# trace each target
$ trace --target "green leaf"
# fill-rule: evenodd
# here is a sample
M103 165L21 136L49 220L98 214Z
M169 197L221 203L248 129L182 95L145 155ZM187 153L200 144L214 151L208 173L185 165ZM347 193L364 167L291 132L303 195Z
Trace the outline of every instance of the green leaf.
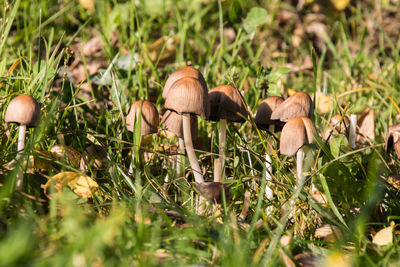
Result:
M234 0L231 5L230 7L229 14L229 20L233 23L240 23L242 18L243 14L242 8L239 1L235 0Z
M252 33L257 29L255 28L265 23L267 18L267 11L263 8L257 7L253 7L249 12L246 17L243 25L246 32L248 33Z

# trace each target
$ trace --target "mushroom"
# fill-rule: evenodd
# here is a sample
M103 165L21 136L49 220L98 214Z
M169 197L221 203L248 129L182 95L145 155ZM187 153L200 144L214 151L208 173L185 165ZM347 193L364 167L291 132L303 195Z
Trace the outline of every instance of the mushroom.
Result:
M166 108L174 111L182 115L182 119L183 131L185 146L192 169L194 173L195 181L199 183L203 183L204 179L194 151L191 132L190 114L195 114L199 115L203 118L208 118L210 110L208 96L207 88L203 86L201 82L197 79L189 77L184 77L175 82L170 88L167 95L165 105Z
M6 127L7 128L8 123L15 123L19 124L18 149L17 160L21 155L25 146L25 141L26 127L35 127L39 123L40 119L40 108L39 104L32 96L25 94L16 97L10 102L7 108L5 117Z
M26 94L22 94L12 99L7 108L5 116L5 127L8 132L8 123L14 123L19 124L18 146L17 144L18 153L15 160L18 160L21 156L25 147L25 143L26 127L35 127L39 123L40 119L40 107L38 102L31 96ZM21 172L17 172L16 187L19 191L23 184L23 177Z
M356 141L356 137L357 119L357 115L355 114L351 114L350 117L350 122L349 139L349 143L351 147L351 148L355 148Z
M280 142L280 153L287 156L291 157L296 155L297 165L297 171L298 183L301 184L304 182L303 169L304 154L303 145L308 144L314 143L314 139L313 134L316 134L316 130L314 124L309 118L304 116L301 116L290 119L284 126L282 130Z
M279 120L272 120L271 117L272 112L284 101L282 97L276 96L272 96L263 100L259 107L258 107L255 119L255 122L258 127L262 129L268 129L271 133L275 133L275 127L278 126L282 127L283 123ZM266 174L265 172L267 182L266 185L266 193L267 199L273 199L273 193L272 189L269 184L272 180L272 164L270 155L269 151L266 151L265 156ZM266 147L271 148L268 143Z
M385 141L385 147L386 153L389 153L394 150L398 158L399 157L400 159L400 124L395 124L397 125L390 126L388 131L388 135Z
M139 100L132 104L129 112L126 118L126 126L128 131L134 132L139 122L137 117L141 116L140 125L140 136L150 135L148 134L156 133L158 129L159 119L159 114L154 104L147 100ZM128 174L131 175L133 172L133 167L135 156L135 154L132 150L132 161L129 168ZM141 140L140 138L139 144L135 144L140 147Z
M248 114L245 106L245 102L243 98L240 94L237 89L230 85L222 85L209 90L210 111L210 115L209 120L216 121L220 120L219 131L219 159L221 163L222 171L222 179L224 178L226 142L226 125L227 121L234 122L244 122Z
M272 112L271 117L272 120L279 120L282 122L286 122L295 117L301 116L305 116L312 119L313 109L313 103L309 95L303 92L296 92L279 105L276 109Z
M168 78L164 87L162 96L165 100L171 87L175 82L182 78L187 77L191 77L196 79L200 81L201 85L208 91L208 89L204 78L200 71L190 66L188 66L180 69L172 73Z
M165 127L169 131L176 135L179 139L179 154L185 154L185 148L183 136L183 131L182 116L172 110L167 110L162 117L161 122ZM198 121L197 116L191 114L191 121L190 119L191 127L191 134L193 139L196 139L198 132ZM177 176L180 177L182 168L181 169L181 164L180 155L178 155L176 164L177 168Z

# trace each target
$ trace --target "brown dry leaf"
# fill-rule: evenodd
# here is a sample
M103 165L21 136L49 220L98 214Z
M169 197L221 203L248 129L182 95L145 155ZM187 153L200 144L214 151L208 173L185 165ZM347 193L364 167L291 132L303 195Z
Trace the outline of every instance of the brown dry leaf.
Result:
M396 174L393 174L388 177L387 182L395 188L398 189L400 189L400 175Z
M93 11L95 10L94 1L96 0L78 0L81 5L86 9L91 10L89 11Z
M351 260L347 255L342 252L337 251L332 253L325 258L322 265L324 267L349 267L353 266Z
M101 56L102 54L103 49L102 48L102 42L100 37L99 36L95 36L86 43L83 47L83 54L87 57L92 57Z
M357 136L357 142L363 143L367 141L369 139L374 140L375 138L375 129L374 116L374 112L372 109L368 108L363 111L363 112L357 122L358 130L359 134Z
M52 185L60 193L64 187L67 186L77 195L82 198L91 198L93 190L95 190L98 186L97 182L91 178L82 174L73 172L62 172L57 174L50 178L46 184L41 186L47 196L47 189Z
M347 7L350 2L350 0L330 0L333 5L338 11L342 11L343 10Z
M59 145L54 145L50 150L51 153L59 160L63 159L67 159L75 168L79 168L81 159L82 157L81 153L76 150L72 147Z
M316 202L323 206L328 206L329 204L326 195L321 192L318 190L313 190L311 194L312 198L312 200Z
M333 100L328 96L321 92L317 91L316 94L316 106L318 111L322 114L326 114L330 112L333 108ZM312 95L311 97L313 97Z
M148 54L151 60L155 61L160 57L160 61L166 61L175 57L176 52L179 42L179 38L177 37L172 37L162 36L154 42L148 47ZM165 46L164 50L163 51L164 44Z
M316 228L315 235L318 238L324 239L322 240L329 242L334 242L341 238L342 234L340 229L337 226L326 224L321 227L317 229Z
M387 227L382 229L376 233L376 234L373 238L372 242L377 245L379 246L383 246L394 243L393 242L393 234L394 224L395 223L391 222L391 225Z

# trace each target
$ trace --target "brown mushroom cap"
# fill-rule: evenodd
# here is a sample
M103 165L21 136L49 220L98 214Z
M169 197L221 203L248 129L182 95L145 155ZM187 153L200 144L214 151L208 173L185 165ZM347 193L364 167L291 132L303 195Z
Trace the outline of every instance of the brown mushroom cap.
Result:
M329 124L324 134L324 139L328 139L331 135L342 134L348 137L350 126L350 120L347 115L343 117L343 121L341 115L336 115L331 118L331 119Z
M171 87L166 98L165 107L168 109L173 110L180 114L185 113L190 113L200 115L204 119L209 117L210 109L207 89L202 86L199 80L189 77L184 77L175 82Z
M209 91L208 95L210 103L210 115L209 120L216 121L223 119L233 122L243 122L248 114L245 106L245 102L243 98L240 94L237 89L230 85L222 85L214 88ZM238 115L241 114L242 116Z
M290 156L294 156L299 149L305 144L309 144L314 143L314 139L313 134L316 134L316 130L314 124L308 117L302 116L300 117L296 117L289 120L284 126L282 130L280 142L280 153L284 155Z
M271 116L273 111L284 101L282 97L276 96L272 96L263 100L259 107L258 108L255 119L255 122L258 127L262 129L268 128L268 126L272 124L276 124L281 125L280 121L278 120L271 120Z
M199 80L202 85L205 89L207 92L208 90L207 85L203 76L200 71L192 67L188 66L180 69L172 73L168 78L164 87L162 96L165 100L171 87L175 82L182 78L187 77L191 77Z
M385 141L385 147L386 153L390 153L393 149L397 154L397 150L399 150L400 153L399 147L400 145L400 123L389 127L388 131L388 135ZM399 155L400 157L400 154L398 154Z
M132 104L129 112L126 118L126 124L128 131L134 132L135 120L137 116L139 116L141 110L141 136L147 135L149 134L156 133L159 122L159 114L154 104L149 101L145 100L139 100Z
M300 116L305 116L311 119L313 112L313 103L309 95L303 92L296 92L279 105L276 109L272 112L271 117L272 120L279 120L283 122L286 122L292 118Z
M5 123L17 123L21 125L25 125L29 127L34 127L39 123L40 119L40 108L39 104L32 96L25 94L18 96L11 100L7 108L5 118Z
M175 134L178 138L183 138L183 133L182 116L177 113L176 112L171 110L167 110L164 114L161 120L161 123L163 123L166 129L171 132ZM197 116L193 115L191 115L190 124L191 122L191 129L192 139L196 139L196 138L198 134L198 121Z
M224 188L225 192L225 197L227 202L230 201L231 197L230 188L224 184L219 182L206 182L202 183L195 183L195 187L198 192L202 195L209 200L212 200L213 202L220 203L222 202L222 187Z

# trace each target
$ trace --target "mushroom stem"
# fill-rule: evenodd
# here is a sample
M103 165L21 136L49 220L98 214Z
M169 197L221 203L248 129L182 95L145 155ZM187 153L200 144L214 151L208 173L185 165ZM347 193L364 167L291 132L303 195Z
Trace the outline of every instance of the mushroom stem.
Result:
M266 169L265 173L266 181L266 193L267 199L272 199L273 197L273 192L271 186L270 188L270 184L272 180L272 161L268 150L265 154L265 163ZM275 129L275 125L274 124L270 124L268 128L269 132L274 133Z
M18 144L18 153L16 159L19 159L21 156L25 146L26 127L26 125L22 125L22 123L19 127Z
M349 143L352 149L353 148L354 150L355 146L356 140L356 135L357 119L357 115L355 114L351 114L350 117L350 122L349 139Z
M214 161L214 182L221 182L222 180L221 173L222 175L222 166L220 161L216 159Z
M243 208L239 216L239 217L243 222L246 219L248 212L250 204L250 192L248 191L246 191L244 195Z
M185 151L185 145L184 140L183 138L179 138L179 155L177 157L177 176L178 178L182 176L183 171L182 171L184 167L185 161L184 157L181 155L184 155Z
M190 113L183 113L182 116L183 129L184 139L186 150L194 175L195 181L198 183L204 183L204 179L198 162L196 156L193 146L191 133L190 120Z
M225 159L226 141L226 123L227 123L226 119L220 119L219 136L219 158L221 165L222 170L221 179L224 179L225 173Z
M304 151L301 147L297 152L296 154L297 168L298 185L302 185L304 181L303 167L304 159Z

